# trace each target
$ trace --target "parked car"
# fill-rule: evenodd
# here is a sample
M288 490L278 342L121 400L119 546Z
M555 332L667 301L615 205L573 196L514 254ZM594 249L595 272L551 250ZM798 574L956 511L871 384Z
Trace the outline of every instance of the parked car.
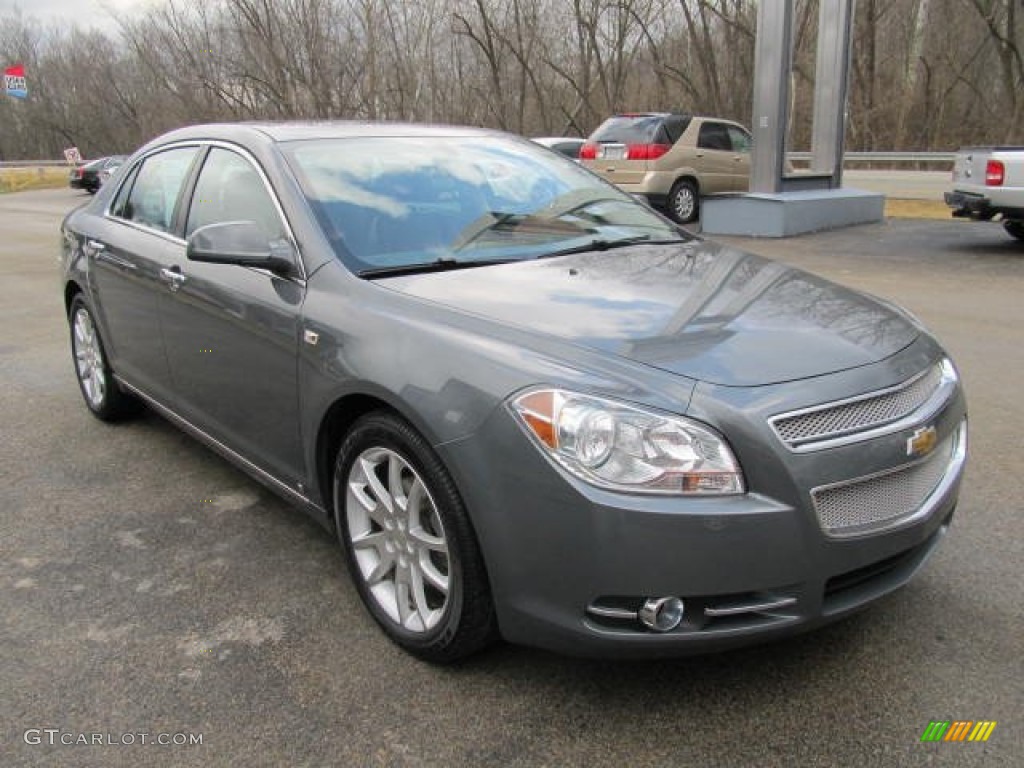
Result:
M574 160L579 158L580 150L585 142L583 138L567 137L538 137L531 140L535 142Z
M985 221L998 217L1008 234L1019 240L1024 240L1024 147L999 146L995 147L970 147L960 149L956 155L952 178L953 190L945 194L945 202L953 209L952 216Z
M73 362L86 407L103 421L126 417L141 400L337 534L359 594L373 618L394 642L421 658L444 663L475 652L496 638L584 655L651 656L719 649L809 629L851 613L906 583L935 549L951 523L966 456L966 405L954 365L933 337L903 310L799 270L697 238L578 165L525 140L494 132L462 128L336 123L191 126L165 135L137 152L109 186L63 221L61 262Z
M628 113L607 118L588 138L580 153L581 163L628 192L646 197L651 204L665 209L675 221L686 224L699 218L700 198L705 195L747 191L749 187L751 135L741 124L717 118L665 113Z
M69 177L69 186L73 189L82 189L93 195L113 173L128 158L122 154L97 159L78 166L71 170Z

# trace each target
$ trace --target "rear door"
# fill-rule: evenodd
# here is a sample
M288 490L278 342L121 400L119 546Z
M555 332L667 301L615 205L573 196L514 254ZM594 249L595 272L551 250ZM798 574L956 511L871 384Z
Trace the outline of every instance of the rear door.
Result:
M303 279L282 277L269 271L232 265L203 263L187 260L183 246L172 269L181 276L176 287L164 293L161 306L168 360L181 413L191 422L277 478L293 486L303 477L297 390L297 357L305 284ZM240 150L213 145L204 160L189 202L183 233L186 238L200 226L231 221L252 221L262 228L268 240L293 240L267 182L253 159Z
M197 145L170 149L151 154L130 172L92 238L85 243L90 265L90 282L114 368L129 382L160 400L170 397L169 377L158 309L158 298L166 288L165 268L183 251L183 243L171 230L186 178L198 153Z
M702 193L709 194L728 192L735 190L735 164L732 142L729 135L727 124L712 120L703 120L699 127L694 165L699 175Z

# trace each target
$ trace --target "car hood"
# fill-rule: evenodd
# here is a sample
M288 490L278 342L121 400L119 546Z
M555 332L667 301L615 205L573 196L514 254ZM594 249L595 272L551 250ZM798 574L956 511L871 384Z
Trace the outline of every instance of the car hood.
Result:
M912 343L919 329L902 314L876 300L791 267L711 242L696 241L684 244L646 245L508 264L380 279L381 286L506 324L552 336L701 381L732 386L763 385L816 376L878 362Z

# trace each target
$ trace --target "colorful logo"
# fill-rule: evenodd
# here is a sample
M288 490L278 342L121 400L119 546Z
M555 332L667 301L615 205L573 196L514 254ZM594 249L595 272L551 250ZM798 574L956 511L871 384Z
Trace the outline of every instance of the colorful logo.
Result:
M965 741L976 742L984 742L988 740L997 725L997 721L931 721L920 738L920 742L961 742Z
M27 83L22 65L16 65L5 69L4 74L4 85L6 93L14 98L24 99L28 97Z

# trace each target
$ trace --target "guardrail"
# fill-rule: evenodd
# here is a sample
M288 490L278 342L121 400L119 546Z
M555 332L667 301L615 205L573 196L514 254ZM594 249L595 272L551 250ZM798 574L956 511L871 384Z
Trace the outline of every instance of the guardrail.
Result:
M0 161L0 168L25 168L48 167L72 167L65 160L44 160L38 161L34 160L30 161L26 160L24 161Z
M848 152L844 154L844 165L855 163L869 163L873 162L899 164L938 163L952 163L955 159L956 152L906 152L884 151L865 151L861 152ZM791 160L801 162L809 162L812 156L811 152L791 152L786 155Z

